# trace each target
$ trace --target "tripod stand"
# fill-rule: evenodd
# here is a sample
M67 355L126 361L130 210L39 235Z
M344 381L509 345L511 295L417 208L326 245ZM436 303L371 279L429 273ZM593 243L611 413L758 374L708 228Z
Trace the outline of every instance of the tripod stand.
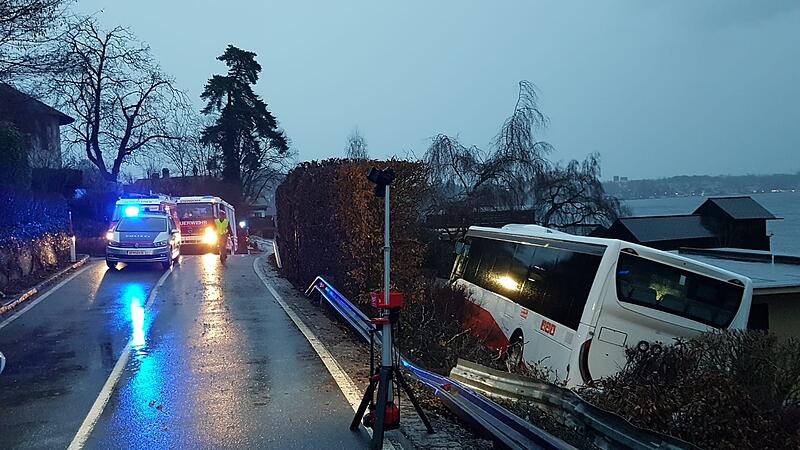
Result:
M363 418L364 425L373 429L371 449L382 449L384 432L388 430L398 429L400 420L399 399L399 388L403 389L426 427L428 433L433 433L434 431L425 413L422 409L400 370L392 359L391 365L383 365L379 368L375 368L374 347L374 332L380 331L384 334L391 333L391 328L399 316L399 309L391 310L381 318L370 320L376 327L370 330L370 382L350 426L350 430L356 430ZM397 380L398 387L396 405L393 399L392 384L393 377ZM382 348L382 355L389 353L391 358L393 351L393 347ZM377 387L377 406L373 396ZM369 413L364 414L369 406Z
M384 431L398 428L400 420L399 393L400 387L404 390L426 427L428 433L433 433L433 428L398 367L394 350L393 325L398 322L404 299L400 293L390 291L390 253L390 186L396 176L391 168L380 170L373 167L367 176L368 180L375 184L375 195L384 199L384 275L383 279L384 291L380 293L373 293L372 305L382 311L382 317L370 320L374 326L370 331L370 376L369 385L350 425L350 430L356 430L363 418L364 425L373 429L371 449L382 449ZM375 367L374 342L374 333L381 330L381 364L379 369ZM395 391L393 379L397 380L397 398L395 403ZM373 399L377 386L377 400ZM365 415L368 405L370 412Z

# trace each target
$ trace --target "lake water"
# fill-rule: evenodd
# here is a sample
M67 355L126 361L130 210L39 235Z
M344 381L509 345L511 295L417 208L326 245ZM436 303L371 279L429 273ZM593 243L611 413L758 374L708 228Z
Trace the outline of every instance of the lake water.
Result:
M772 234L771 246L774 253L800 255L800 192L779 192L781 193L748 194L773 214L783 220L774 220L767 223L768 232ZM655 215L688 214L694 211L706 198L699 197L679 197L652 199L628 200L623 202L629 207L634 215Z

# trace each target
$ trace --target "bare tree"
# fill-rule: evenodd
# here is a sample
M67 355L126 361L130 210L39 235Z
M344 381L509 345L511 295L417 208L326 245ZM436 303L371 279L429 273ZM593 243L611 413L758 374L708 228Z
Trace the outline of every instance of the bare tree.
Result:
M345 149L347 158L355 160L364 160L368 159L368 152L366 139L360 133L357 126L350 134L347 139L347 143Z
M23 76L51 71L54 67L56 59L53 50L56 48L49 45L57 36L65 9L70 0L0 0L0 80L9 80Z
M163 156L167 162L173 166L182 177L193 175L195 168L199 174L206 175L207 162L211 154L211 150L200 142L201 131L203 127L201 118L190 110L176 111L171 118L168 128L169 134L177 138L161 140L154 151Z
M163 74L147 46L137 41L127 29L119 27L106 31L100 28L92 18L71 27L62 40L67 64L53 82L55 99L60 99L66 109L78 119L71 126L71 141L84 149L86 156L100 171L108 181L116 181L123 165L135 152L149 149L166 140L180 140L170 129L170 112L187 105L185 95L174 87L172 79Z
M519 85L519 95L512 114L503 124L491 146L486 149L462 144L458 138L440 134L434 137L424 157L430 169L430 181L434 194L431 198L430 212L447 215L456 226L455 235L461 235L479 212L495 210L526 210L547 215L548 225L572 224L579 215L584 220L601 220L616 215L613 201L607 201L599 180L599 166L595 155L583 163L573 162L563 167L551 163L546 156L553 151L552 146L538 137L548 120L538 107L538 97L533 83L522 81ZM539 192L540 185L550 193ZM574 194L565 197L565 189ZM571 207L564 203L571 201ZM592 203L583 205L577 202Z

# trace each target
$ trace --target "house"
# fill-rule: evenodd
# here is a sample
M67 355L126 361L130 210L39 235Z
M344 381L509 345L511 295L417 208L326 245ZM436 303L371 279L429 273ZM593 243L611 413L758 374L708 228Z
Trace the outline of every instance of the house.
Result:
M693 215L669 215L665 216L650 216L621 218L617 220L606 230L599 230L591 235L619 239L644 245L661 250L673 250L682 247L709 248L717 246L717 236L712 230L706 227L701 216Z
M692 213L703 217L704 224L720 238L719 246L770 251L770 237L767 233L766 224L767 220L774 220L779 219L749 196L709 198Z
M767 232L766 222L777 218L749 196L727 197L709 198L692 213L683 215L647 216L619 218L607 229L599 228L592 232L591 236L620 239L662 250L676 250L683 247L702 248L728 247L766 251L770 251L770 237Z
M74 122L73 118L53 108L5 83L0 82L0 121L6 121L14 124L23 135L27 146L29 162L32 168L39 168L60 169L62 165L62 159L60 135L60 127Z
M800 338L800 264L800 256L780 255L773 254L767 251L726 248L717 249L680 249L677 253L688 258L746 276L753 281L753 298L748 329L768 330L778 336Z

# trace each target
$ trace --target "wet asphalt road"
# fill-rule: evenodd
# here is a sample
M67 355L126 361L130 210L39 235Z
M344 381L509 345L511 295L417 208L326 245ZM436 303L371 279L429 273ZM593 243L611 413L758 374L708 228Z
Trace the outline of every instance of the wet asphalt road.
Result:
M66 448L77 432L129 340L133 346L131 356L84 448L364 448L369 442L365 432L352 433L347 429L353 411L313 349L278 305L253 270L254 256L232 256L224 269L213 255L184 257L157 292L150 310L144 308L148 295L162 273L157 267L126 267L115 273L96 263L0 331L0 346L10 363L0 378L0 448Z

